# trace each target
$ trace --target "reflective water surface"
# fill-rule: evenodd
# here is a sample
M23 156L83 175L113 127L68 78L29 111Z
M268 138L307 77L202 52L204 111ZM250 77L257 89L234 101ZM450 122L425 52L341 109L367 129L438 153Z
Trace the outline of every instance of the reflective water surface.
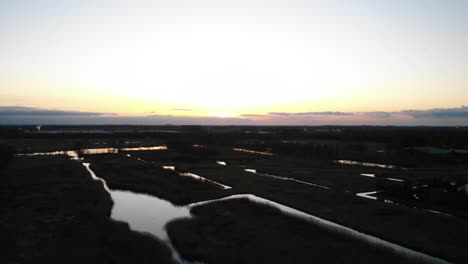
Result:
M337 160L333 162L347 165L357 165L369 167L376 167L390 169L399 169L397 168L404 169L395 165L391 165L375 163L367 162L356 161L348 160Z
M21 153L16 156L39 156L60 155L68 155L66 156L78 155L77 153L89 155L98 154L115 154L120 152L118 151L140 151L163 150L168 150L167 146L162 145L162 146L141 147L123 148L95 148L87 149L73 150L57 151L47 152L25 153Z
M295 179L293 178L279 176L268 174L257 173L256 169L244 169L244 171L251 173L253 173L257 175L271 178L279 180L290 181L292 181L303 184L320 188L330 190L333 188L329 187L313 183Z
M111 213L111 219L128 223L131 230L150 234L164 241L171 251L173 259L178 263L192 263L182 259L180 255L172 244L164 226L169 222L177 218L190 217L189 207L179 207L174 205L169 202L150 195L142 194L126 191L111 190L103 179L98 177L90 167L90 163L82 163L94 180L102 182L105 189L111 196L114 203Z
M350 236L373 246L377 246L400 254L410 259L415 262L440 263L449 263L442 259L425 254L381 239L380 238L365 234L358 231L338 224L303 212L298 210L260 197L250 194L243 194L239 195L233 195L228 197L196 203L189 205L190 208L201 205L227 200L243 198L264 205L277 208L282 212L288 215L301 218L309 222L322 227L328 230Z
M181 172L177 174L180 176L186 177L190 177L194 179L202 182L209 183L213 184L223 189L231 189L232 187L223 184L209 179L203 177L189 172ZM164 168L162 169L168 170L175 171L177 167L170 165L164 165L160 167ZM140 161L147 163L158 164L156 163L151 161L147 161L143 159L136 157L130 156L132 155L127 154L126 156L132 158L134 158Z
M111 190L103 179L98 177L90 167L90 163L83 163L83 165L88 171L93 179L102 182L107 192L109 192L114 203L112 210L111 217L114 220L127 222L132 230L149 233L163 240L169 240L165 229L165 224L174 219L184 217L191 217L188 208L175 206L169 202L150 195L136 193L128 191Z
M240 152L244 152L252 154L264 155L271 156L274 154L270 152L261 151L258 151L246 149L240 148L233 148L234 151Z
M404 182L404 180L395 178L386 178L387 180L399 182Z
M180 176L190 177L200 181L210 183L218 186L223 189L230 189L233 187L228 186L212 180L208 179L192 173L179 173Z
M359 197L375 200L379 199L378 198L374 196L371 196L378 193L382 191L371 191L369 192L364 192L355 194Z
M149 233L163 240L169 240L165 227L168 222L177 218L186 217L190 217L189 210L185 207L177 207L168 202L149 195L135 193L127 191L110 191L111 197L114 202L114 206L112 210L111 217L112 219L129 223L131 229L136 231Z
M251 201L276 208L282 212L294 217L302 218L309 222L335 232L354 237L362 241L371 245L380 247L400 254L417 262L422 261L430 263L449 263L443 260L381 239L315 216L269 200L250 194L234 195L224 198L190 204L189 206L181 207L175 206L169 202L150 195L136 193L128 191L123 191L111 190L103 179L99 178L90 167L91 163L82 163L94 180L102 182L105 190L109 192L114 203L111 214L111 218L115 220L127 222L132 230L151 234L163 240L169 247L172 251L174 260L179 263L189 263L181 258L177 251L173 246L164 227L168 222L178 218L187 217L191 217L189 210L195 206L216 202L233 199L247 198ZM75 151L57 151L45 153L32 153L29 155L68 155L71 159L79 161L82 160ZM319 186L312 183L304 182L290 178L266 174L258 174L260 175L282 180L292 180L316 186ZM358 196L374 200L378 199L374 195L377 191L359 193ZM208 180L192 173L180 173L181 176L186 176ZM101 153L101 150L91 151L92 154ZM253 173L257 173L255 169L244 170ZM168 169L176 169L172 166L164 166ZM445 213L435 211L427 210L436 213L443 214ZM329 187L320 186L324 188L330 189ZM140 150L142 148L131 148Z

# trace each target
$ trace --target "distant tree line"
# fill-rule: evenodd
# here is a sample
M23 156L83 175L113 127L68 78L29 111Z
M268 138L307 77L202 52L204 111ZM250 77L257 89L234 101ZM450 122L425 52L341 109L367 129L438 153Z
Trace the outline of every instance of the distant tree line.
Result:
M306 127L301 126L289 127L272 126L268 127L242 126L46 126L41 130L91 130L122 131L118 133L106 134L91 133L87 134L78 133L50 134L25 133L26 130L36 130L35 126L0 126L0 138L43 138L52 139L75 138L119 138L123 137L136 138L144 138L148 137L166 140L179 140L184 137L188 137L197 141L221 145L233 145L241 141L249 140L278 141L292 139L319 139L349 141L360 141L385 143L389 149L399 149L420 146L444 146L455 148L468 149L468 127L385 127L363 126L340 126ZM161 132L161 130L171 130L181 132L177 133Z

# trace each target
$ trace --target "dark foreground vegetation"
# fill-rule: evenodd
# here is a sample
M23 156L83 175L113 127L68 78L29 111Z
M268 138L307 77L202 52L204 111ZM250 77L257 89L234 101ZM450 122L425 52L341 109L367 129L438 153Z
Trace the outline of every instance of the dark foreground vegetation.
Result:
M296 182L275 180L264 176L247 173L235 168L228 167L215 170L204 167L192 171L211 179L216 179L232 186L236 190L246 193L250 193L300 210L364 232L410 248L419 250L435 256L446 256L447 259L457 260L468 259L467 253L462 249L468 242L466 235L468 231L465 217L449 217L429 212L421 209L408 206L391 204L383 201L376 201L357 197L355 193L330 190L302 184ZM240 176L243 180L239 181Z
M174 244L191 260L203 260L209 263L305 263L307 259L311 263L405 263L405 259L356 240L313 225L301 219L291 217L282 213L276 209L257 204L245 199L236 199L194 207L191 211L195 217L191 219L180 219L169 223L168 230Z
M32 127L11 127L0 127L1 206L0 228L2 245L9 252L4 257L8 263L36 263L46 261L60 263L135 263L150 262L165 263L170 261L169 251L155 238L130 231L128 225L109 220L112 202L100 183L93 181L80 162L68 160L64 155L41 157L12 156L28 153L96 148L115 148L113 154L81 155L99 177L104 178L111 189L124 190L153 195L179 206L236 194L253 194L409 248L455 263L468 263L468 224L468 128L408 127L275 127L123 126L43 127L40 134ZM406 260L390 253L333 232L323 230L312 224L284 215L276 210L244 200L230 200L192 208L195 218L179 219L168 224L169 235L181 255L187 259L204 261L208 263L400 263ZM179 175L180 172L190 172L233 188L225 190L213 183ZM167 150L141 151L127 151L123 148L167 145ZM368 164L342 164L338 160L360 161ZM161 168L174 165L175 171Z
M15 158L7 169L0 172L2 181L0 185L0 236L2 251L0 262L7 263L145 263L172 263L169 250L160 242L152 237L130 231L128 224L115 222L109 219L112 201L100 183L93 181L84 169L79 163L68 160L62 157L27 157Z
M91 161L93 170L101 177L106 180L107 184L111 189L122 190L130 190L141 193L151 194L163 199L171 201L174 205L184 205L204 200L219 198L225 196L227 193L214 184L201 182L189 177L181 177L177 172L170 170L165 170L160 167L150 163L143 162L121 155L86 155L86 161Z

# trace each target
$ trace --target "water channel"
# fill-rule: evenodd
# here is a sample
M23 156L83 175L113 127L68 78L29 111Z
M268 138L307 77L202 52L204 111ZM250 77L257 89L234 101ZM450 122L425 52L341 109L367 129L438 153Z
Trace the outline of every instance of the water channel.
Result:
M76 151L53 151L55 152L23 154L32 156L43 155L67 155L72 159L82 163L93 179L102 182L105 189L111 196L114 203L111 214L112 219L128 223L132 230L150 234L165 242L172 251L174 260L178 263L192 263L183 259L173 246L169 238L165 229L165 225L174 219L192 217L190 213L190 209L196 206L233 199L247 199L253 202L273 207L286 214L292 217L298 217L304 219L312 224L324 227L328 230L350 236L373 246L377 246L404 256L413 261L431 263L449 263L443 260L381 239L335 223L275 202L250 194L232 195L224 198L194 203L187 206L176 206L169 202L150 195L127 191L113 190L109 188L104 180L96 175L92 169L90 163L82 162L83 160ZM100 154L104 152L101 149L97 150L93 150L80 153L93 154ZM295 179L271 175L267 175L282 180L293 180ZM142 150L142 148L134 148L125 151L136 151ZM166 169L176 169L172 166L166 166ZM203 177L190 173L190 177L196 176L201 178ZM247 169L248 172L257 173L252 169ZM188 173L180 176L189 176ZM150 147L154 149L165 149ZM143 150L150 150L148 147ZM204 182L212 182L201 180Z

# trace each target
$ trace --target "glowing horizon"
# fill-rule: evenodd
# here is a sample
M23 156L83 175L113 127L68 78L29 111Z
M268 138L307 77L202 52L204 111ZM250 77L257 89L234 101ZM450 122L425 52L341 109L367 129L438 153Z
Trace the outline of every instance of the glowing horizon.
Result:
M361 0L352 4L347 1L237 1L134 1L130 4L125 1L50 1L0 1L0 106L17 106L68 111L114 113L123 117L147 116L151 114L190 117L244 118L248 115L267 115L272 112L292 113L311 112L396 112L408 110L455 109L468 103L468 1L379 1ZM467 116L451 116L451 124L467 124ZM359 124L367 122L363 115L355 119L342 121ZM449 122L436 119L426 124L443 124ZM327 116L330 123L338 122L335 116Z

